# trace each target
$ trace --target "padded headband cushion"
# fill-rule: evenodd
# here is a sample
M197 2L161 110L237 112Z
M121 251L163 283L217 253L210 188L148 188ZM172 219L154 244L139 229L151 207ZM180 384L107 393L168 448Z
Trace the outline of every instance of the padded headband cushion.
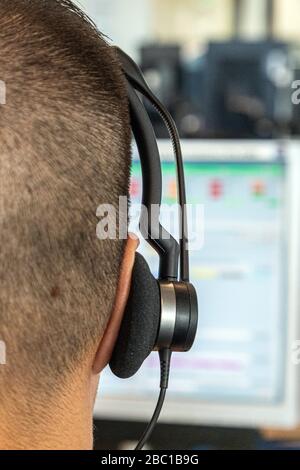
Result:
M134 375L139 369L144 361L152 351L155 345L160 321L160 291L158 283L151 273L148 265L144 258L137 252L133 271L132 280L130 293L116 345L110 363L110 367L113 373L120 378L128 378Z

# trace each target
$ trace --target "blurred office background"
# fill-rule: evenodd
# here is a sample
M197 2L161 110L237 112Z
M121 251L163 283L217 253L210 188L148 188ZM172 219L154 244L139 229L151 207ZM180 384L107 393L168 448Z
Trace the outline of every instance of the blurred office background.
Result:
M117 45L133 56L142 68L150 85L173 115L185 144L189 196L192 201L205 204L207 226L206 241L203 250L193 254L192 269L200 300L200 332L192 355L174 361L173 386L166 410L150 444L158 448L199 449L232 448L263 448L298 447L300 433L297 429L299 396L296 365L292 365L289 353L292 339L297 340L297 301L294 287L299 268L290 261L297 256L297 224L287 223L286 214L293 206L293 219L299 208L300 173L297 158L300 148L297 139L300 132L300 106L292 103L293 83L300 78L300 0L80 0L78 2L112 43ZM95 413L96 447L102 448L131 447L132 441L139 437L155 404L159 371L154 359L150 359L140 375L125 384L112 378L108 371L103 378ZM171 188L167 200L174 197L174 182L168 169L169 151L162 144L167 187ZM161 139L167 138L166 130L153 110L149 107L157 136ZM139 193L138 169L135 164L133 171L134 192ZM291 195L287 187L294 188Z
M171 110L182 136L188 138L269 138L298 134L300 130L298 115L299 107L291 106L291 83L300 76L300 52L298 44L300 39L300 8L298 0L109 0L79 0L80 4L87 10L99 27L115 44L119 45L140 63L150 84L162 100ZM158 118L154 115L158 137L166 137L166 132Z

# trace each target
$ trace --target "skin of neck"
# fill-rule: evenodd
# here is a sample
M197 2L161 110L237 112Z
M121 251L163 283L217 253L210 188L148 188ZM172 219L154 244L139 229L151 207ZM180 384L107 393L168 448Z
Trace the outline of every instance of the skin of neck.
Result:
M14 378L13 373L1 375L0 371L0 416L0 450L91 450L93 446L93 411L100 375L109 362L116 342L129 294L136 250L139 242L136 236L131 234L128 238L122 262L114 306L104 333L99 334L99 342L86 356L82 363L69 375L63 379L59 389L48 387L48 393L44 393L45 384L32 383L29 388L25 386L26 375L23 366L19 368L20 376ZM5 381L5 377L10 377L9 384Z
M78 373L68 378L61 390L47 401L43 398L39 400L32 400L32 394L22 396L14 394L14 398L6 401L0 408L0 450L93 450L93 409L99 381L99 376L91 373L82 374Z

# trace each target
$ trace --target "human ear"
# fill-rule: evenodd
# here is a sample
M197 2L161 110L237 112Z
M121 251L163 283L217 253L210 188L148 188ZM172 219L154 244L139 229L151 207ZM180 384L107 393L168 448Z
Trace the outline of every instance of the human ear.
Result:
M126 244L123 257L118 284L113 310L107 327L99 345L93 364L93 372L98 375L106 366L109 362L113 352L122 321L129 294L131 283L132 273L135 261L135 254L140 242L137 237L133 235L129 235Z

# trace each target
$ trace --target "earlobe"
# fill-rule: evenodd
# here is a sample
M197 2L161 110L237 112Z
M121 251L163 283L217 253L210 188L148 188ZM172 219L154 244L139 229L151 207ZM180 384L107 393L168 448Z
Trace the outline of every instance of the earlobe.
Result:
M127 241L122 262L118 285L114 306L108 325L103 336L94 360L93 371L95 374L99 374L107 365L111 358L119 332L129 295L136 251L139 245L139 239L134 235L130 235Z

